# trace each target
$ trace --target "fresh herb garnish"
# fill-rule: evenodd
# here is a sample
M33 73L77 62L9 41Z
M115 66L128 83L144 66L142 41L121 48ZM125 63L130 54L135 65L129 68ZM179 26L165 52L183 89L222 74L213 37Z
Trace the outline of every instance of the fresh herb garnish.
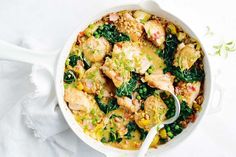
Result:
M213 36L214 34L210 27L208 25L206 28L207 30L205 35L208 36Z
M230 52L232 52L236 51L236 48L235 41L231 41L229 42L224 43L226 42L224 42L220 44L216 45L213 46L213 47L215 50L215 55L222 56L220 55L224 54L226 58Z
M126 41L130 41L130 40L129 36L123 33L118 32L118 31L114 25L110 24L105 24L101 26L94 32L93 36L94 35L96 37L102 36L102 37L106 38L109 42L113 44L117 42Z
M137 74L134 74L133 72L132 77L127 83L123 83L120 87L116 89L116 95L120 97L125 96L131 97L132 92L134 91L137 85L138 78Z

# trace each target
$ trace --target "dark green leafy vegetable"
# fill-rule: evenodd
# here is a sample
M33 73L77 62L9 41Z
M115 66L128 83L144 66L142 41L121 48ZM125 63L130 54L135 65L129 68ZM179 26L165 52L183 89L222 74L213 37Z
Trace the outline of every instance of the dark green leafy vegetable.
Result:
M132 132L135 132L133 131L138 130L140 134L140 140L144 140L146 137L148 133L148 132L143 129L138 127L138 126L135 122L131 121L126 125L128 126L126 126L128 130L127 134L125 134L125 136L127 139L131 139L132 137Z
M79 56L75 55L71 55L69 58L69 66L70 64L73 68L76 64L77 66L77 62L79 58Z
M146 137L148 133L148 131L146 131L143 129L138 127L138 131L140 132L140 140L144 140Z
M167 119L168 119L174 116L175 114L175 109L174 98L171 96L166 96L168 95L164 92L163 91L160 95L165 104L167 105L168 109L166 115L165 115Z
M134 91L137 85L137 83L138 79L137 74L132 74L132 78L128 81L130 82L124 83L120 86L120 87L116 89L116 95L120 97L125 96L131 97L132 92Z
M203 80L205 76L204 71L197 67L195 63L189 70L187 70L181 71L179 67L175 67L175 66L168 67L163 70L164 73L169 72L170 72L174 75L175 75L178 80L181 80L187 82L201 81Z
M128 131L125 135L125 136L127 139L131 139L132 137L131 133L135 131L137 128L137 126L135 122L129 122L126 127L128 130Z
M101 110L102 111L106 114L110 112L111 111L115 110L119 108L119 104L118 106L117 101L115 98L110 99L108 102L108 104L104 104L98 96L95 96L95 99L98 105Z
M117 118L115 117L122 119L122 116L114 114L113 113L110 117L110 119Z
M193 112L193 110L189 107L185 101L182 101L181 106L180 116L179 116L178 120L186 120Z
M179 118L173 123L171 124L165 125L165 128L169 137L172 138L177 135L181 133L183 130L183 128L180 123L182 121L184 121L193 114L193 110L192 109L188 107L187 103L184 101L182 101L181 105L181 109Z
M82 53L81 55L77 56L79 55L71 55L69 58L69 65L71 65L73 67L77 65L77 61L79 60L83 61L84 67L86 70L90 68L92 66L90 64L86 59Z
M89 69L91 66L91 65L84 56L83 54L79 56L79 58L82 62L83 60L85 70Z
M168 66L166 67L171 66L172 66L172 63L174 59L174 54L178 45L179 42L176 36L177 35L167 34L166 37L165 47L163 51L159 50L157 52L160 57L164 59L164 63Z
M99 27L94 33L93 35L96 37L101 36L105 38L111 43L113 44L117 42L126 41L130 41L130 40L129 36L123 33L118 32L118 31L114 25L110 24L104 24L104 25Z
M149 87L147 83L142 83L136 90L141 98L144 99L145 99L149 96L154 94L153 93L155 92L155 89L150 87L150 85Z
M65 72L64 75L64 82L69 84L75 81L76 79L76 77L73 71L71 70L69 70Z
M204 71L199 68L198 68L196 64L194 64L194 66L188 70L181 71L181 69L172 65L174 59L174 55L177 48L177 46L179 42L176 36L177 35L167 34L166 39L165 47L163 51L159 50L157 50L157 54L162 58L164 59L164 63L168 66L163 70L164 73L169 72L176 76L177 79L180 80L187 82L202 81L204 78Z
M144 110L144 103L141 103L141 108L139 109Z
M107 141L105 137L104 136L101 140L102 143L107 143Z
M112 131L109 133L109 142L118 142L118 143L122 141L122 137L121 139L117 131L116 133Z

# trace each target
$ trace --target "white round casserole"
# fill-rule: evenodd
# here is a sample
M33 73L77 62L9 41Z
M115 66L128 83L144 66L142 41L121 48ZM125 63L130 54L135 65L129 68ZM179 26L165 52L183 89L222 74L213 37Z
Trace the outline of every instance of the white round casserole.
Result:
M55 82L55 90L57 97L58 102L65 119L75 134L87 144L96 150L108 156L113 157L125 157L123 156L131 157L135 157L138 151L132 150L124 150L112 147L104 144L92 138L83 132L83 130L80 126L76 121L73 115L64 100L64 84L63 80L64 72L65 61L69 54L71 48L74 42L76 41L78 33L86 28L89 24L94 22L100 19L105 15L109 13L124 10L140 10L140 9L168 20L179 26L193 38L197 39L201 45L202 49L205 54L203 62L204 64L205 75L204 90L204 101L202 105L202 110L199 114L195 122L190 124L183 132L167 143L158 147L158 149L151 149L149 150L151 154L160 155L165 151L167 151L180 143L190 135L197 126L203 117L206 112L207 107L210 101L212 91L211 68L203 45L195 33L182 21L178 18L164 10L160 8L156 2L152 0L144 0L135 4L129 4L108 8L104 11L99 14L95 17L88 17L86 21L81 22L81 23L67 41L63 49L57 52L51 53L44 53L44 54L35 52L2 42L0 42L0 59L16 60L29 63L42 65L49 70L54 78Z

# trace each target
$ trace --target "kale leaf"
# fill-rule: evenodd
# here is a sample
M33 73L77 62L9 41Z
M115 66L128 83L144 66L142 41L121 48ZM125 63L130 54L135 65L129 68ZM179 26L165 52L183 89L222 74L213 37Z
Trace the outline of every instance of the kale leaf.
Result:
M109 134L109 142L116 142L120 143L122 141L122 137L121 139L118 133L118 132L111 131Z
M205 75L203 70L199 68L198 68L196 64L195 64L188 70L181 71L179 67L171 66L172 67L167 67L164 69L163 70L164 73L169 72L170 72L174 75L175 75L178 80L181 80L187 82L202 81L204 79Z
M71 55L69 58L69 65L71 65L73 67L77 65L77 61L79 60L83 61L84 65L84 67L86 70L90 68L92 66L90 64L86 59L82 53L81 55L77 56L79 55Z
M165 128L169 137L172 138L177 135L181 133L183 131L183 127L181 126L180 122L185 120L189 118L188 117L192 115L193 114L193 110L192 109L188 107L187 103L184 101L182 101L181 104L181 109L179 118L173 123L166 125L165 124Z
M189 116L193 114L193 110L189 107L185 101L182 101L180 108L181 106L180 115L178 119L179 120L186 120Z
M146 131L143 129L138 127L138 131L140 132L140 140L142 140L143 141L146 137L148 133L148 131Z
M95 37L100 36L101 36L105 38L111 43L113 44L117 42L126 41L130 41L130 37L127 35L123 33L118 32L118 31L114 25L110 24L105 24L101 26L94 32L93 36L94 35Z
M124 135L127 139L131 139L132 137L131 133L135 131L137 128L137 126L135 122L130 121L127 125L126 127L128 130L128 132Z
M177 48L179 42L176 35L168 34L167 33L166 38L165 47L163 51L158 51L158 55L165 60L164 61L164 63L168 66L166 67L171 66L172 66L172 63L174 59L174 54Z
M138 126L134 121L130 121L127 125L126 127L128 130L128 131L125 135L125 136L127 139L131 139L132 138L132 134L131 136L132 132L134 132L136 130L138 130L140 134L140 140L144 140L146 137L148 133L148 131L146 131L143 129L139 127Z
M69 70L65 72L64 75L64 82L70 84L76 80L76 75L75 77L74 71L70 70Z
M76 64L77 66L77 62L79 58L79 56L75 55L71 55L69 58L69 66L70 64L73 68Z
M190 82L199 81L203 80L205 75L203 70L197 67L197 64L195 64L188 70L181 71L181 69L172 65L174 59L174 55L177 48L179 42L176 36L176 35L171 34L167 34L166 37L165 47L163 51L159 50L158 49L157 53L162 59L163 57L164 63L165 63L167 67L163 70L164 73L169 72L176 76L177 79L180 80L187 82Z
M90 62L88 62L88 61L84 56L83 54L79 56L79 58L82 62L83 60L85 70L89 69L91 66Z
M108 102L108 104L104 104L98 96L95 96L95 99L98 105L101 110L102 111L106 114L110 112L111 111L115 110L119 108L119 104L118 106L117 101L115 98L110 99Z
M131 97L132 93L135 89L137 85L138 79L138 78L137 74L132 74L132 78L126 83L123 83L120 87L116 89L116 95L120 97L125 96Z

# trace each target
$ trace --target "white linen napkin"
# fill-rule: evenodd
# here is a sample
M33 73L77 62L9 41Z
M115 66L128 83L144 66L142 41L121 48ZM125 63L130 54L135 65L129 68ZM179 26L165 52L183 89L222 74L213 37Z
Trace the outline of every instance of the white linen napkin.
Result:
M93 153L96 157L101 155L83 143L69 128L62 115L56 101L52 77L44 68L36 65L32 66L16 62L0 61L0 95L5 98L0 100L0 156L9 157L18 157L55 156L60 157L85 156L87 152ZM39 42L29 37L22 39L19 46L21 46L32 49L36 48L40 48L44 49L43 45L38 44Z
M33 130L35 136L43 140L47 139L47 138L60 132L65 131L68 127L57 105L56 97L54 87L53 79L47 70L37 65L32 65L32 71L30 77L31 81L35 87L34 92L28 94L22 102L22 114L25 120L26 125ZM44 48L42 44L36 44L40 42L36 42L33 38L28 37L23 39L21 45L24 47L32 49L36 47L36 48L41 49L39 48Z

